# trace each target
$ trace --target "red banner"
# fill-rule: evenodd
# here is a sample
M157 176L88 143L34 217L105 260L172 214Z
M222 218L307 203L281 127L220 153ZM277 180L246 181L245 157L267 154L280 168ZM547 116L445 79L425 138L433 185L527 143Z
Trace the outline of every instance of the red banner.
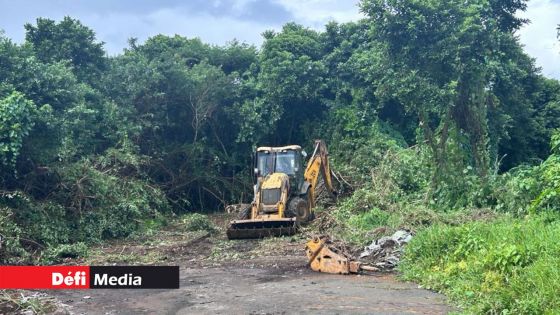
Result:
M90 287L90 266L0 266L0 289L86 289Z

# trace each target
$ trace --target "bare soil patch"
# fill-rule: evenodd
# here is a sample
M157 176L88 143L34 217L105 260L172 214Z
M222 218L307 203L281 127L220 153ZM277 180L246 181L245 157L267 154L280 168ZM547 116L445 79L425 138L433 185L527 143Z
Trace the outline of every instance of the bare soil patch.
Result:
M88 259L66 261L70 264L110 265L133 264L179 265L181 269L180 290L131 290L49 291L45 292L64 305L57 312L71 314L288 314L301 313L334 314L444 314L450 311L443 296L420 288L413 284L397 282L392 274L356 275L345 276L316 273L308 269L304 248L305 240L302 235L258 240L226 240L223 228L229 218L225 215L212 215L211 219L220 229L212 234L205 231L191 232L181 230L180 226L171 226L149 237L111 242L93 249Z

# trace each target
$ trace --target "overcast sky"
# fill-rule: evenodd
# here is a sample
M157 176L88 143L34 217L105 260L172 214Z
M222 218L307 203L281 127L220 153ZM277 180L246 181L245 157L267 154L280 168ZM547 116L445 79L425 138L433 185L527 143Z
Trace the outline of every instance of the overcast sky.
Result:
M320 30L330 20L345 22L362 18L355 0L170 0L0 0L0 29L4 29L6 35L17 42L22 42L24 35L23 23L34 21L37 17L46 17L58 20L67 15L77 18L96 32L98 39L104 42L106 50L112 55L120 53L127 44L127 38L136 37L141 41L156 34L179 34L188 37L198 37L207 43L222 44L235 38L258 46L262 43L261 33L268 29L280 29L282 24L292 21ZM560 23L560 0L531 0L527 12L522 14L533 21L519 32L521 40L529 54L537 59L537 63L543 70L544 75L560 79L560 46L556 36L556 25Z

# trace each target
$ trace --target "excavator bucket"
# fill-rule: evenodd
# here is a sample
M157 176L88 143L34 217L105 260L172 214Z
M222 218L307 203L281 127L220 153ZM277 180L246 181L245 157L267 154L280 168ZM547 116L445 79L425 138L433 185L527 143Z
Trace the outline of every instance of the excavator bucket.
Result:
M276 236L286 236L296 234L298 225L295 218L281 218L283 219L265 220L235 220L230 222L230 225L227 230L228 239L241 239L260 238Z
M359 272L361 265L360 263L352 260L335 248L328 245L326 240L319 238L315 238L308 241L306 245L306 251L308 258L308 263L312 270L320 272L336 274L346 274Z

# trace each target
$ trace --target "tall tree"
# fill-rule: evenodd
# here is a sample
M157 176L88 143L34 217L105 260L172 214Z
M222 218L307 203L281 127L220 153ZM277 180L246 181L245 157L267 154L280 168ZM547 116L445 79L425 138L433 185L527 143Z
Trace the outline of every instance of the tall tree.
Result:
M106 60L102 42L98 42L94 32L79 21L66 16L63 20L57 23L53 20L44 18L38 18L35 26L29 23L25 24L26 34L26 42L33 44L33 49L40 60L46 63L61 61L65 61L69 63L79 80L91 83L96 83L102 72L106 67Z
M393 98L404 104L407 110L417 115L424 139L431 148L434 162L433 187L448 173L448 148L450 137L468 154L479 173L484 176L489 168L487 109L494 98L490 91L493 84L492 65L498 61L496 57L501 54L499 43L510 38L512 34L524 21L515 16L516 10L525 8L525 0L517 0L505 2L484 0L468 1L434 1L362 0L361 9L367 16L373 44L366 57L373 61L368 71L376 78L378 96L387 99Z
M247 117L241 138L245 139L249 138L253 141L265 141L272 144L303 143L305 134L305 125L309 126L325 112L325 105L322 101L322 95L325 85L326 68L321 60L323 49L320 36L317 32L292 23L284 25L281 32L277 33L270 31L264 33L265 40L260 56L258 72L255 79L249 82L256 91L257 98L246 100L240 110Z

